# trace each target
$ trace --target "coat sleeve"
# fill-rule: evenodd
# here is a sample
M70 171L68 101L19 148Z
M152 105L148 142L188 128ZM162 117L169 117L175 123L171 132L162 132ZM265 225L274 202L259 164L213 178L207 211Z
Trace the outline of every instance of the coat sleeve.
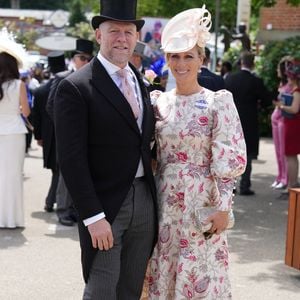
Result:
M212 108L213 121L212 140L212 147L211 170L212 175L215 179L219 193L219 199L218 208L221 210L227 210L231 208L232 193L236 177L240 175L244 172L246 165L246 148L242 128L237 110L234 104L232 94L224 89L215 94L214 102Z
M63 79L60 83L57 89L56 95L54 99L54 118L56 134L58 159L61 171L67 187L77 209L81 219L86 219L103 212L103 208L96 194L91 175L88 160L88 107L86 98L74 83L67 79Z
M41 94L39 90L36 90L34 94L33 105L32 113L33 117L34 137L36 140L41 140L42 138L42 112L41 103L42 99L41 98Z

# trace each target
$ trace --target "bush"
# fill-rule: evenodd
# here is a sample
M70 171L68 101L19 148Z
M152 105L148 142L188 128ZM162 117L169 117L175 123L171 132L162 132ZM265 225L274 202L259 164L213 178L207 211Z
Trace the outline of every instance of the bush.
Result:
M279 80L277 76L277 65L280 60L283 56L289 55L294 56L298 56L300 52L300 36L290 38L280 41L274 41L267 43L264 49L260 54L260 60L258 68L258 72L259 76L263 79L267 87L272 91L277 90L278 84L279 84Z
M287 55L298 56L300 52L300 36L290 38L280 41L274 41L268 42L265 46L264 50L260 54L260 59L259 59L256 67L258 74L263 80L266 86L269 90L275 94L278 88L279 83L279 79L277 76L277 65L281 58ZM260 119L260 136L272 136L271 119L271 115L275 107L271 106L261 110Z

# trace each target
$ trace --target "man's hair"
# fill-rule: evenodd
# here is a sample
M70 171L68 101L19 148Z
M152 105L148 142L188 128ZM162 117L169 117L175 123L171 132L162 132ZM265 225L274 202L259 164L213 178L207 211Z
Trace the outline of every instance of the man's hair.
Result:
M244 51L243 53L242 51L241 58L241 64L245 67L250 69L254 67L254 63L255 55L248 51Z

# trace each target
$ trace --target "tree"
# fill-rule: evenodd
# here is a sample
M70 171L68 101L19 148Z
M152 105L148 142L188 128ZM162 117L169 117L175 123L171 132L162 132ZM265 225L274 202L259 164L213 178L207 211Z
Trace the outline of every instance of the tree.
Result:
M83 22L87 22L87 20L85 16L82 8L82 4L80 0L74 0L71 6L69 21L69 23L71 27L74 26L78 23Z

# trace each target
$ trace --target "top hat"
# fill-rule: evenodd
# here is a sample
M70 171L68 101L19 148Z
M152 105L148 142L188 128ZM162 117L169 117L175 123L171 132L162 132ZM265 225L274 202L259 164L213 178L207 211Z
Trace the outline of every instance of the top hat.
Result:
M145 53L146 45L147 44L140 41L137 41L133 54L135 54L143 58L146 56Z
M72 52L72 56L74 56L76 54L88 54L92 56L93 54L93 42L85 39L77 39L76 42L76 49Z
M144 20L136 20L136 14L137 0L100 0L101 6L100 16L93 16L91 23L94 30L98 28L100 24L106 21L115 21L132 23L136 25L138 32L142 28L145 22Z
M55 74L56 73L66 70L65 60L64 53L63 51L51 51L53 52L49 52L47 58L48 56L48 65L50 69L50 72Z
M206 43L210 38L210 34L209 31L211 27L211 16L209 12L205 7L205 5L201 8L195 8L186 10L176 15L170 19L164 28L162 34L161 40L162 48L165 53L179 53L188 51L197 45L200 47L204 47Z

